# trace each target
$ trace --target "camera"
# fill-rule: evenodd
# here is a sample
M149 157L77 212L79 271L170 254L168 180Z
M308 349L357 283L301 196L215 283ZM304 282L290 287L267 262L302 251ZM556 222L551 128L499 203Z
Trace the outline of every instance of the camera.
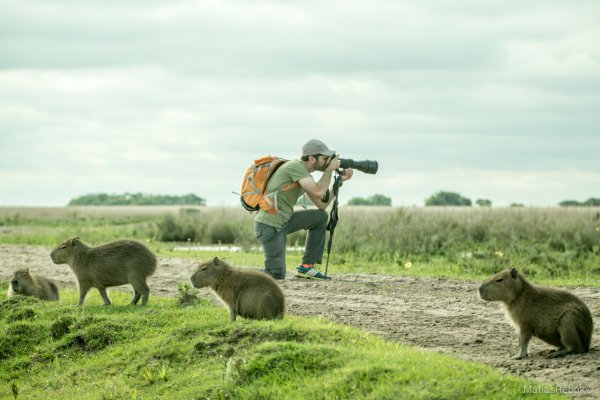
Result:
M348 168L352 168L368 174L373 174L377 173L378 169L378 161L369 160L357 161L350 159L340 159L340 167L343 169Z
M368 160L358 161L350 159L340 159L340 168L337 172L341 175L345 174L344 173L343 169L349 168L356 169L368 174L373 174L377 173L378 169L378 162L373 160ZM328 189L320 200L327 203L329 200L329 190ZM334 192L337 197L336 184L338 188L341 184L342 180L336 177L336 182L334 185ZM336 153L332 158L339 157ZM330 230L328 225L328 230Z

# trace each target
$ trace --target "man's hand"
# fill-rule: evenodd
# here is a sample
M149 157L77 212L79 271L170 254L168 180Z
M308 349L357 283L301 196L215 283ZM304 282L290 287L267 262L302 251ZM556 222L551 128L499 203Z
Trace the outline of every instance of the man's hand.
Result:
M353 169L351 168L347 168L342 171L344 172L340 174L342 181L346 181L352 178L353 174Z
M339 157L335 155L330 158L326 168L324 172L332 172L340 168L340 164L341 162Z

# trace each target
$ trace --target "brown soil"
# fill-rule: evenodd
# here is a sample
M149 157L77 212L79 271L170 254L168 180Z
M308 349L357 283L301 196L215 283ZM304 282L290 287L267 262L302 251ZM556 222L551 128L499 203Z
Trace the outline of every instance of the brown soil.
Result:
M477 295L478 282L465 282L436 278L417 278L372 274L332 274L333 280L323 282L294 278L289 270L289 276L282 284L287 297L287 313L306 316L321 316L337 322L357 327L388 339L455 356L462 359L478 361L507 372L560 388L581 397L600 399L600 288L571 288L570 290L582 298L591 310L595 321L591 352L580 355L571 355L557 359L545 358L554 348L534 338L530 343L528 359L512 360L512 356L518 352L517 335L505 318L499 304L483 302ZM49 257L50 249L32 246L0 245L0 279L7 280L14 269L28 266L32 272L52 278L63 287L76 288L76 279L67 265L53 265ZM159 258L159 265L155 274L149 281L151 289L150 306L153 295L176 296L179 282L188 282L197 262L186 259ZM211 290L201 289L201 296L214 299ZM227 320L227 311L223 308L223 319ZM89 296L99 296L96 291ZM124 285L123 290L132 290Z

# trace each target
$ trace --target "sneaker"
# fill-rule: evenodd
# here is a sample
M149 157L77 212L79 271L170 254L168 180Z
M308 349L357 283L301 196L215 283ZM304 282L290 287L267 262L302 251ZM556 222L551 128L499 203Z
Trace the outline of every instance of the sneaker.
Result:
M322 280L329 280L332 278L323 274L315 267L307 268L301 265L297 267L297 271L296 276L298 277L311 279Z

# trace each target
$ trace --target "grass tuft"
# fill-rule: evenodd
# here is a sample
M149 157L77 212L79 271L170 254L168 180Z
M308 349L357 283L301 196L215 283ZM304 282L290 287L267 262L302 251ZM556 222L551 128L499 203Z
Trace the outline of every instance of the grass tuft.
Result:
M98 323L91 323L81 326L76 321L73 326L74 329L66 335L64 343L59 346L58 349L64 349L77 348L87 352L95 352L114 344L125 337L124 332L126 327L122 324L113 321L109 322L102 321Z
M182 306L188 306L196 304L200 302L200 299L198 295L198 290L194 288L187 282L183 282L178 285L178 303Z

